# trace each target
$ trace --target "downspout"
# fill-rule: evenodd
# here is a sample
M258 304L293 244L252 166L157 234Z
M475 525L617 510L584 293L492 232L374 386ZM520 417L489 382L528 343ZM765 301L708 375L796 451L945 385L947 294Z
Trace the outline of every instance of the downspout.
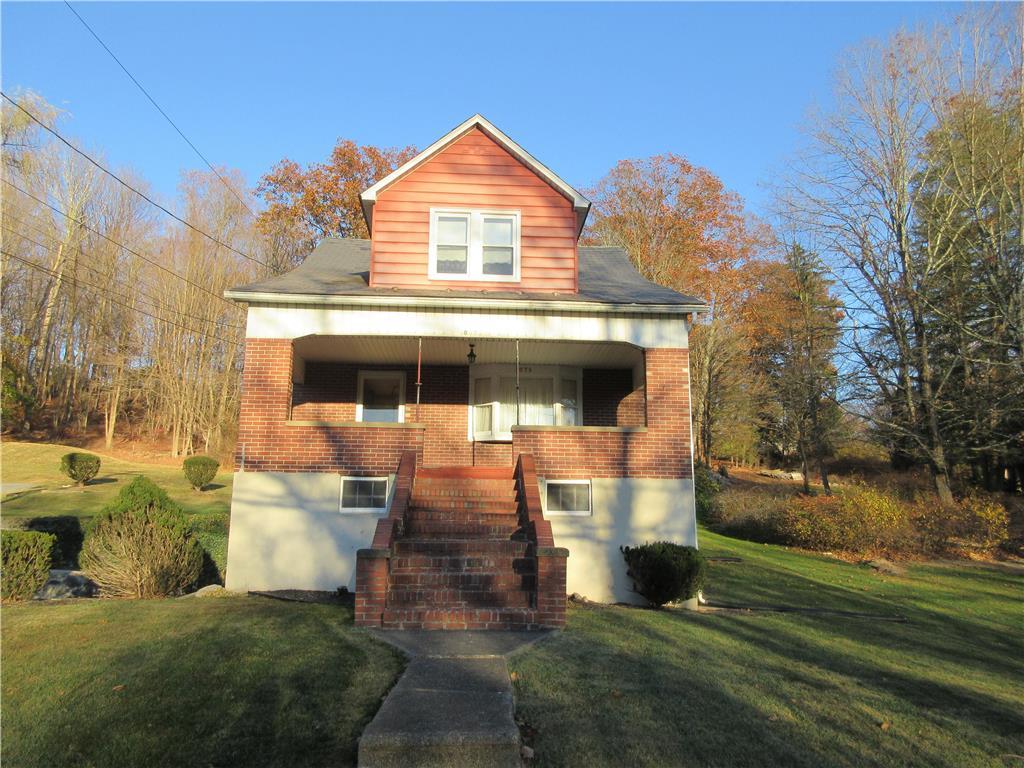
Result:
M419 337L418 342L417 378L416 383L416 420L418 424L420 421L420 417L419 412L421 388L422 382L421 378L422 358L422 337Z

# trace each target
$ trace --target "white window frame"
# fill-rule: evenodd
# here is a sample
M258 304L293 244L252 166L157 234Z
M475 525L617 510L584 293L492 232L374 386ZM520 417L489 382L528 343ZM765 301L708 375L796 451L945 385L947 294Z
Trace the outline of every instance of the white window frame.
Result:
M541 496L543 515L548 516L588 517L593 516L593 492L591 479L542 479L543 489ZM588 509L585 511L566 511L550 510L548 507L548 487L551 485L586 485L588 490Z
M357 377L356 416L356 422L364 422L363 414L364 382L366 378L393 378L399 382L398 423L405 423L406 381L406 375L404 371L390 370L359 370ZM394 423L392 422L378 422L382 423ZM365 422L366 423L379 423L377 422Z
M339 488L339 510L341 514L385 514L390 506L393 487L393 483L390 476L342 476ZM386 483L385 500L385 505L382 507L350 507L346 508L343 504L344 496L344 486L346 481L383 481Z
M503 282L520 282L521 242L520 212L515 210L474 209L464 208L432 208L430 210L429 235L429 259L428 278L432 280L456 281ZM468 235L467 272L463 274L441 273L437 272L437 221L439 216L454 216L456 215L468 217ZM488 217L511 218L513 226L512 246L513 250L513 273L509 275L492 275L483 273L483 220Z
M469 378L468 435L469 441L488 442L512 442L512 432L502 432L495 429L500 411L501 401L496 398L488 403L475 404L476 379L490 378L492 396L497 397L500 393L500 379L504 377L514 377L516 372L515 363L511 364L498 364L476 365L470 367ZM575 366L549 365L532 365L524 364L519 367L520 378L547 378L553 380L553 395L554 427L569 427L582 425L583 406L582 395L582 368ZM577 385L576 400L577 422L573 425L563 425L560 391L562 377L575 379ZM475 432L474 427L474 410L477 405L490 405L492 430L488 432Z

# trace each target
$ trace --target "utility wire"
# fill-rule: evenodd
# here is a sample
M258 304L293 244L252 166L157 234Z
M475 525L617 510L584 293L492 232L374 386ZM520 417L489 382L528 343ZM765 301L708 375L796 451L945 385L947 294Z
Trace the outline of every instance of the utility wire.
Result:
M74 145L54 129L49 126L6 94L0 91L1 96L69 148L84 158L101 171L169 216L218 245L266 268L271 269L269 265L227 244L178 216L171 211L119 177L88 154Z
M234 307L240 306L217 293L164 266L158 262L134 250L101 232L87 223L84 219L76 219L69 214L39 198L6 179L0 179L5 183L31 199L73 222L85 228L142 260L200 290Z
M188 314L167 305L141 289L136 289L139 297L151 303L155 309L171 312L200 322L213 322L219 326L240 330L243 326L218 320L213 321L193 315ZM0 227L34 245L48 251L50 247L9 226L5 223L0 223ZM76 264L88 270L102 280L108 280L109 276L90 264L82 262L76 262ZM33 226L29 221L14 222L31 228L40 234L46 236L45 232ZM89 286L99 290L105 290L95 286ZM89 256L83 252L82 256Z
M69 2L65 0L65 4L68 8L125 73L129 78L196 154L217 177L254 219L256 215L244 200L232 186L184 133L144 87L132 74L95 31L73 7Z
M161 318L137 307L131 306L108 296L111 302L131 311L135 311L156 321L173 325L188 332L209 338L213 338L228 344L243 346L235 341L189 327L165 318ZM57 273L39 264L4 250L0 249L0 254L8 258L12 258L31 268L56 278ZM60 279L76 287L88 287L103 293L103 289L79 279L62 275Z

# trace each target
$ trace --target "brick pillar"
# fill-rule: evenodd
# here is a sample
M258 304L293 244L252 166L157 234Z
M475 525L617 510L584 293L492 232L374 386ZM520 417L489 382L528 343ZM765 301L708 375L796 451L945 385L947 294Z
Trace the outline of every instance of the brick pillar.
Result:
M559 547L537 547L537 605L538 623L544 627L555 628L563 628L566 620L566 560L569 554L568 549Z
M388 588L388 580L390 549L360 549L357 554L355 610L355 625L363 627L381 627Z
M239 424L235 458L236 466L241 468L244 450L245 469L259 471L270 463L269 448L275 444L274 435L289 417L291 404L292 342L287 339L246 338L245 342L244 363L240 403Z

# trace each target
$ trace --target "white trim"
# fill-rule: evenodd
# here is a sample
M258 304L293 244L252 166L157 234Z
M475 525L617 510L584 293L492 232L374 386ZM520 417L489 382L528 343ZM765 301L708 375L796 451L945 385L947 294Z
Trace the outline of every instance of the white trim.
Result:
M339 491L339 513L344 514L379 514L386 513L390 505L391 499L391 493L393 484L389 476L343 476L340 478ZM386 483L385 496L385 502L383 507L356 507L346 508L343 503L344 497L344 489L346 481L383 481Z
M224 298L260 305L300 305L331 306L338 305L443 308L463 307L477 309L490 309L509 312L528 311L548 312L559 311L594 314L627 315L632 314L667 315L684 315L709 312L708 304L616 304L591 301L535 300L455 297L437 297L391 296L383 294L359 295L293 294L228 290L223 292Z
M310 335L386 337L390 336L461 339L468 342L491 339L591 342L622 342L641 348L685 348L687 344L687 325L679 315L656 316L646 315L591 315L581 312L517 313L455 308L433 309L364 306L354 307L295 305L254 305L247 309L246 338L295 339Z
M382 370L362 369L358 371L357 380L356 413L356 422L365 423L377 423L375 422L364 422L363 411L364 382L367 377L374 378L391 378L399 381L398 421L394 423L405 423L406 381L405 371L393 370Z
M521 230L520 223L520 212L515 210L480 209L472 208L440 208L430 207L428 257L428 279L446 281L503 282L515 283L520 281ZM465 217L467 221L467 270L465 274L451 273L441 273L437 271L437 230L436 223L439 216L458 216ZM509 275L491 275L483 273L483 220L487 217L512 219L513 229L512 245L513 251L513 273Z
M577 217L577 234L581 232L591 206L591 202L532 156L480 114L475 114L394 171L361 193L360 198L363 211L368 227L372 232L372 210L378 194L400 178L404 176L474 128L478 128L550 185L572 202Z
M541 496L543 516L566 517L590 517L594 515L593 504L593 491L590 479L554 479L541 478L542 490ZM549 485L586 485L588 490L588 509L584 511L569 511L549 510L548 505L548 489Z
M515 363L501 363L497 364L475 365L470 368L468 406L468 440L479 442L512 442L512 430L506 432L496 431L495 427L498 422L502 403L499 396L501 378L515 376L516 370ZM554 423L552 427L580 426L582 422L583 403L582 398L582 368L577 366L521 364L520 369L520 376L524 378L552 379L552 406ZM575 425L559 425L561 410L560 385L563 378L576 380L577 417ZM483 405L491 405L491 432L476 432L474 428L474 408ZM476 381L483 378L490 378L493 399L488 403L475 403L475 389Z

